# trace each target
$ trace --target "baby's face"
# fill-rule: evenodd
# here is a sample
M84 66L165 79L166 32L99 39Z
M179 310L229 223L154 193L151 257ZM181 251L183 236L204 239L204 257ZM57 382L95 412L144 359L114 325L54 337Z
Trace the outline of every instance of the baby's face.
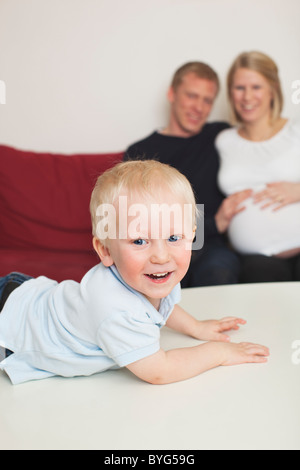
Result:
M117 237L109 239L105 256L101 256L102 261L107 267L114 263L125 282L134 289L142 294L158 309L160 300L168 295L172 290L182 279L186 273L190 264L192 240L194 235L192 224L192 207L184 201L177 199L168 191L160 190L155 199L138 195L128 198L126 194L121 196L115 205L117 218L116 231Z

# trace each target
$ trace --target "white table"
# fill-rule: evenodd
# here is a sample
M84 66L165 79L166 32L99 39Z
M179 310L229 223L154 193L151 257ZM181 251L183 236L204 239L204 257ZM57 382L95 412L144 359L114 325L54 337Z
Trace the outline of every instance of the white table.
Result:
M112 371L86 378L65 379L56 378L13 386L5 374L0 372L0 449L95 449L116 450L143 449L152 450L205 449L300 449L300 366L293 362L293 343L300 338L300 283L283 283L279 284L244 285L183 290L182 306L199 318L221 318L228 315L242 316L248 323L237 332L232 333L232 341L252 341L270 346L271 356L267 364L255 364L217 368L195 378L175 384L160 386L153 386L140 381L126 370ZM162 345L166 348L188 346L198 343L166 328L162 332Z

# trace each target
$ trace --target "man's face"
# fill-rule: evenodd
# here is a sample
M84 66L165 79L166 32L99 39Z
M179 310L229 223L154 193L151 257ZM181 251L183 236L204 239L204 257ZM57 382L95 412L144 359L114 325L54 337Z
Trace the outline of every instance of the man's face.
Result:
M168 93L168 98L171 105L170 120L168 128L168 134L181 137L190 137L199 133L206 122L212 109L213 104L217 94L217 85L212 81L198 77L193 73L187 73L184 77L181 83L175 90L171 87Z

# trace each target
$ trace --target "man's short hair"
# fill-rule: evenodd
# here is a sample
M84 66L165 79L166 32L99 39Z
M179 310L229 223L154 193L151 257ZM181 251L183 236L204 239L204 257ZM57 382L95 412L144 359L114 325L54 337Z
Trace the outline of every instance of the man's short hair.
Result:
M208 65L202 62L189 62L183 65L176 71L171 82L171 86L175 91L181 83L183 79L187 74L191 73L195 74L199 78L205 79L215 83L219 92L220 84L219 79L217 73Z

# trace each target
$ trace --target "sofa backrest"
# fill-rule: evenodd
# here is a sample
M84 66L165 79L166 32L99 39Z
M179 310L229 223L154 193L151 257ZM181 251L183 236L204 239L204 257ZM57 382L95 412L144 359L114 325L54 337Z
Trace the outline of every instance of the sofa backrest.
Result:
M91 224L89 210L89 202L92 189L99 174L111 167L122 159L122 153L108 154L86 154L66 155L31 152L19 150L6 146L0 146L0 249L40 250L73 251L89 251L91 247Z

